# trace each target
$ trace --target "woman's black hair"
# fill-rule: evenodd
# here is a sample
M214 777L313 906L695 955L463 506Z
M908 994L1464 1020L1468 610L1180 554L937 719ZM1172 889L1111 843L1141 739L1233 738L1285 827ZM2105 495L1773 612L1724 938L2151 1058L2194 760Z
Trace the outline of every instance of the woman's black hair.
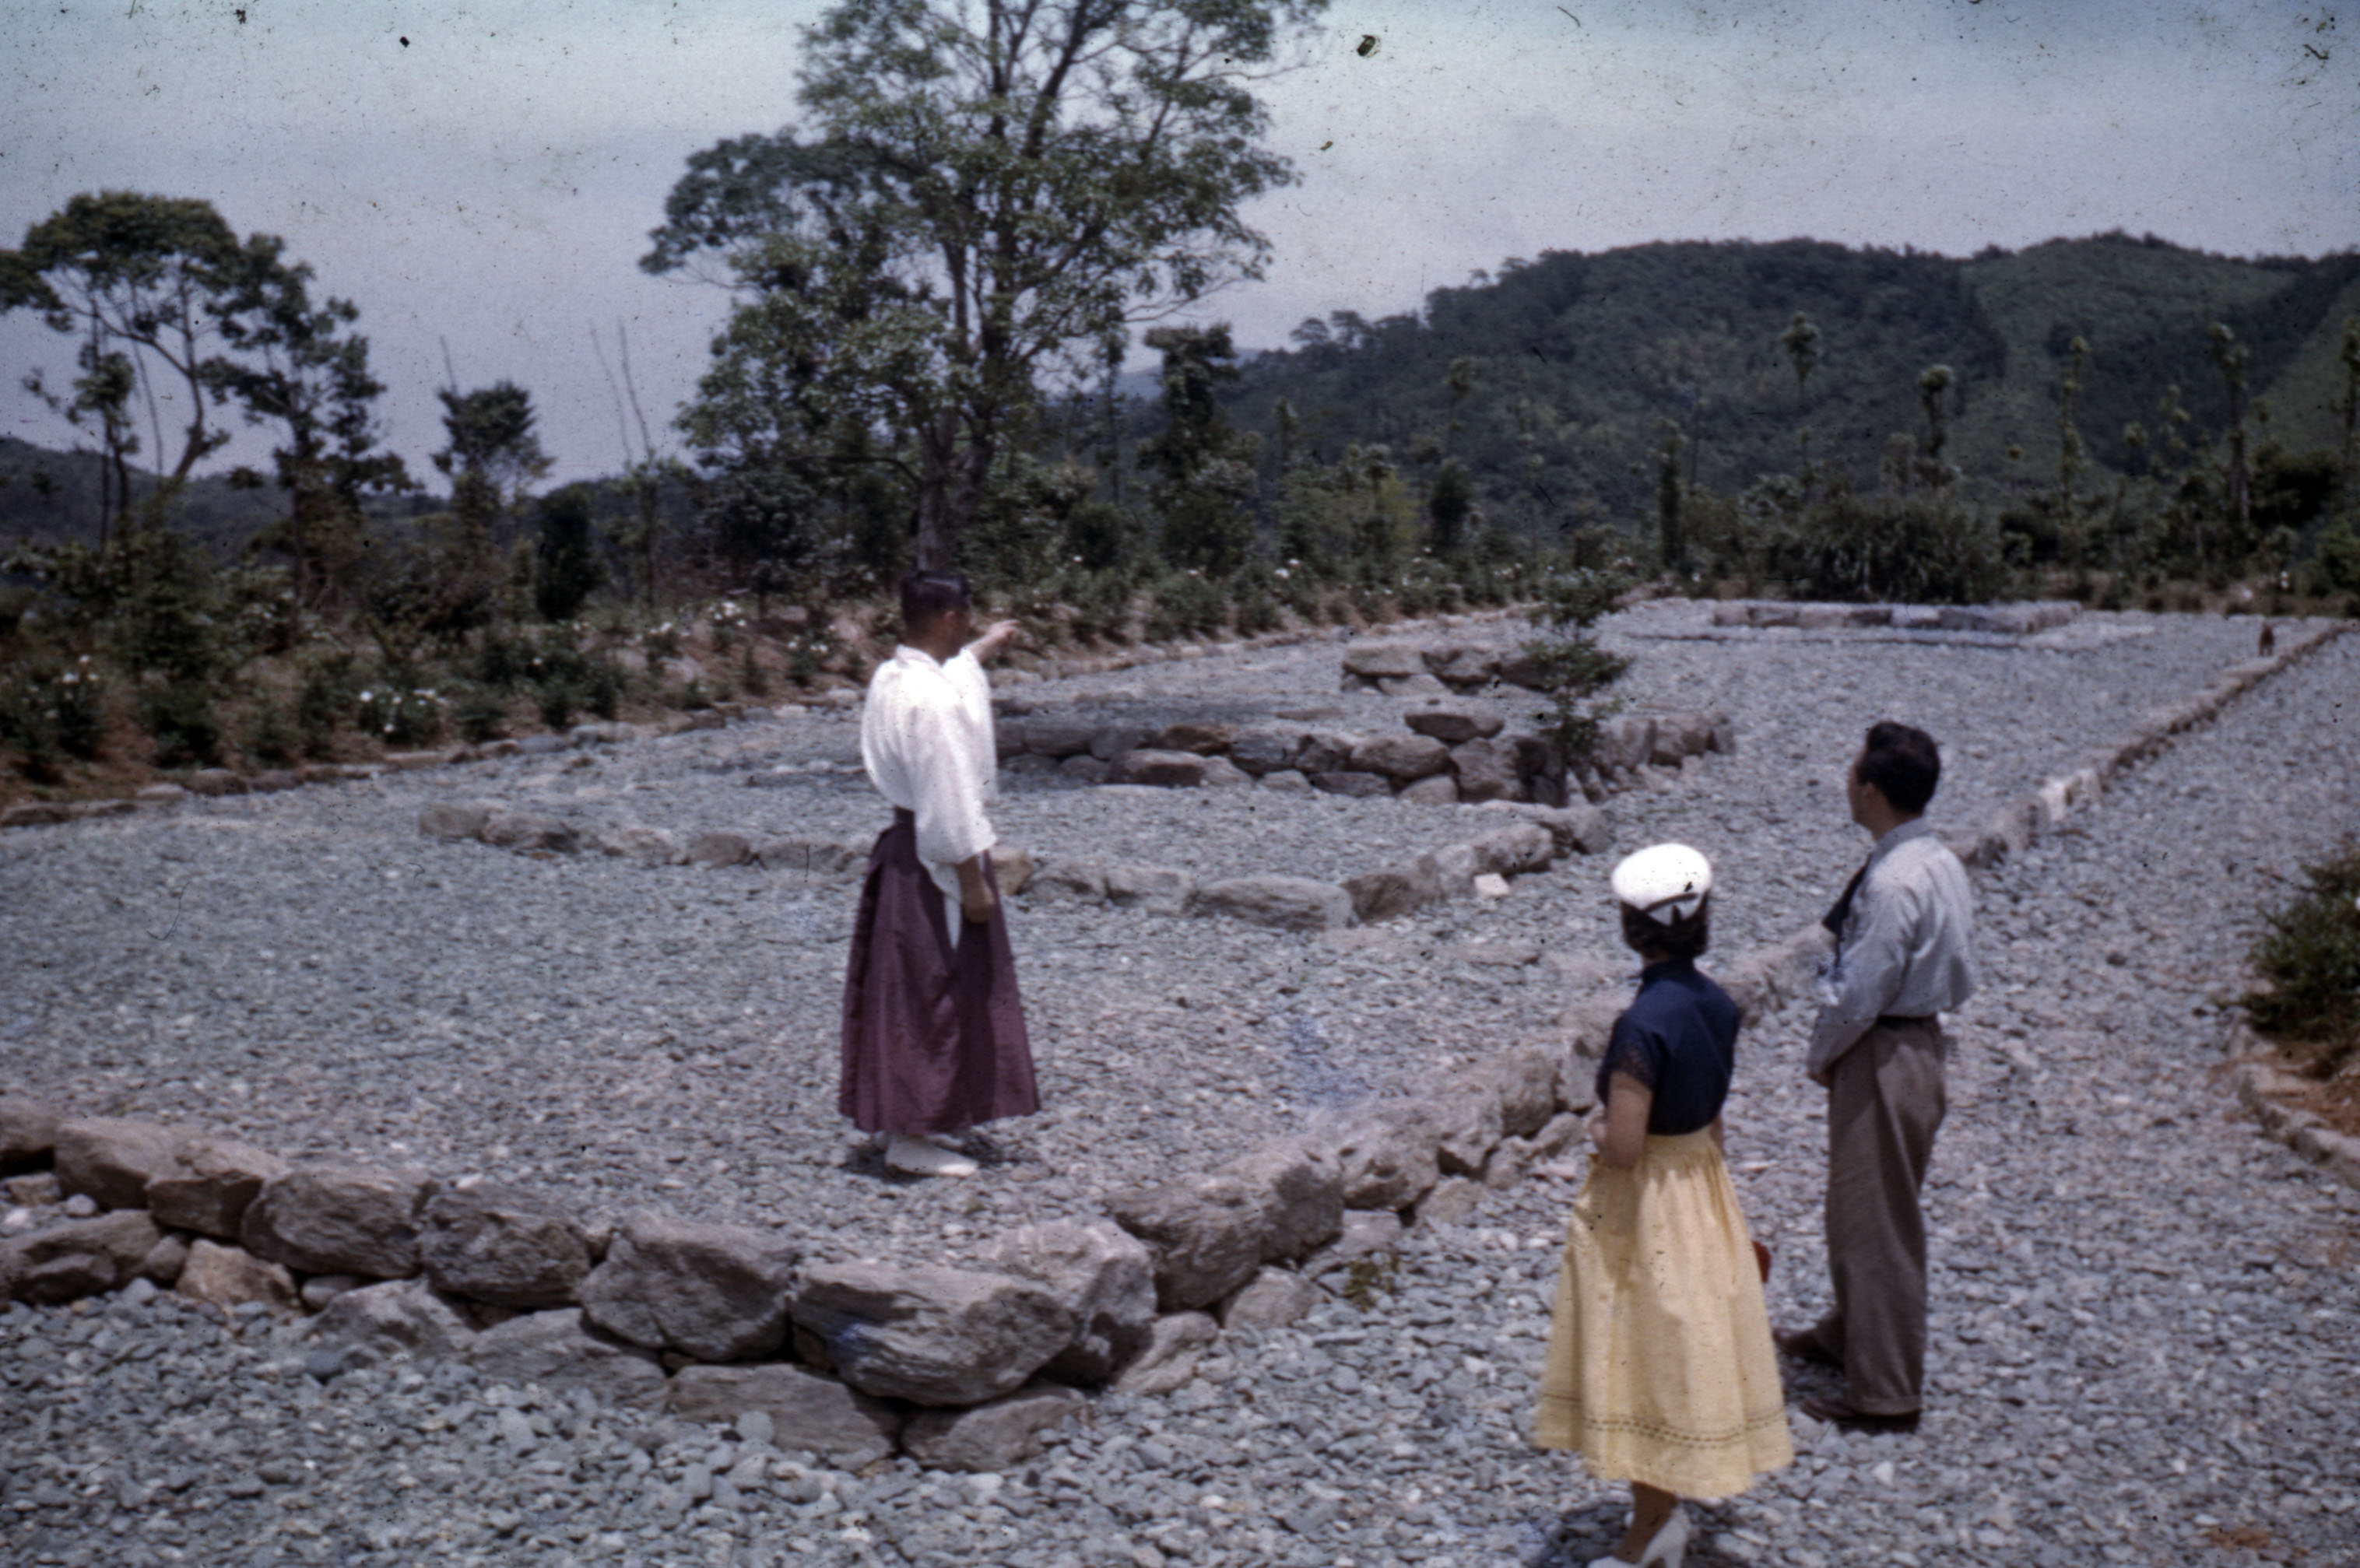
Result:
M1653 960L1695 960L1709 949L1710 904L1709 893L1688 915L1666 923L1630 905L1620 905L1622 932L1627 946Z

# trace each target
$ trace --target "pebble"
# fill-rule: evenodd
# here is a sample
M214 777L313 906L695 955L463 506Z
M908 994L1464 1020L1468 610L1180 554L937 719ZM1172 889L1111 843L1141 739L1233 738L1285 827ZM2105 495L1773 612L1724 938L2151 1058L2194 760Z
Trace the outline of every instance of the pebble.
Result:
M1017 942L1044 1068L1044 1116L990 1134L996 1166L975 1182L897 1186L867 1169L831 1109L841 900L738 870L646 869L590 855L543 861L417 837L417 807L438 794L535 798L687 831L795 811L796 789L748 792L696 768L752 738L780 757L844 756L849 722L815 715L616 749L561 782L536 757L92 822L0 837L11 1083L81 1109L190 1119L297 1158L395 1160L568 1191L593 1207L659 1200L700 1215L788 1216L817 1244L952 1252L1021 1219L1092 1212L1092 1194L1131 1171L1212 1163L1323 1104L1539 1035L1564 998L1547 966L1358 959L1295 937L1098 909L1020 909ZM1849 1437L1796 1417L1797 1465L1695 1515L1712 1552L1748 1563L2348 1562L2360 1530L2359 1198L2255 1133L2212 1081L2260 905L2360 818L2360 639L2343 638L2121 779L2096 808L1980 884L1982 991L1956 1020L1950 1104L1927 1197L1935 1254L1928 1417L1916 1437ZM1463 1224L1413 1229L1366 1311L1333 1298L1292 1327L1228 1340L1170 1397L1103 1396L1034 1462L997 1478L929 1474L898 1459L855 1476L770 1447L759 1422L728 1433L400 1361L318 1372L295 1324L135 1290L67 1309L0 1308L0 1561L35 1564L198 1563L1084 1564L1580 1564L1620 1532L1623 1495L1524 1441L1570 1182L1540 1177L1481 1196ZM1737 714L1742 748L1664 791L1632 791L1609 808L1622 845L1677 835L1728 868L1716 955L1732 956L1816 915L1866 846L1841 812L1841 765L1871 718L1918 718L1954 759L1935 816L1969 823L2081 749L2250 652L2252 622L2180 617L2082 649L1650 637L1652 610L1618 619L1640 694ZM1808 1009L1797 1006L1748 1031L1729 1112L1732 1164L1753 1227L1775 1250L1773 1318L1803 1322L1823 1306L1820 1095L1799 1073ZM1213 790L1167 802L1050 784L1007 790L1002 835L1046 852L1104 828L1168 865L1244 864L1348 826L1328 799ZM1602 863L1579 862L1397 928L1433 953L1476 939L1611 958ZM1338 699L1331 645L1196 660L1185 673L1244 704ZM1460 836L1471 812L1353 801L1370 853ZM809 798L851 827L877 813L840 772ZM1122 676L1155 696L1165 669ZM1828 1385L1790 1367L1796 1396Z

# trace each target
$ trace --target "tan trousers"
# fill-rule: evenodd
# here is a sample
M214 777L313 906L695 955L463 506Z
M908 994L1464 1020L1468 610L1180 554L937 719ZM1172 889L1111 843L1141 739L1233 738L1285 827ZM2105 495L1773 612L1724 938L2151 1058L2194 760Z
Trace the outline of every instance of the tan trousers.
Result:
M1845 1371L1847 1402L1864 1414L1898 1415L1917 1411L1921 1406L1928 1313L1928 1244L1919 1195L1945 1108L1942 1035L1936 1020L1881 1021L1834 1063L1829 1109L1829 1179L1824 1223L1835 1306L1810 1335Z

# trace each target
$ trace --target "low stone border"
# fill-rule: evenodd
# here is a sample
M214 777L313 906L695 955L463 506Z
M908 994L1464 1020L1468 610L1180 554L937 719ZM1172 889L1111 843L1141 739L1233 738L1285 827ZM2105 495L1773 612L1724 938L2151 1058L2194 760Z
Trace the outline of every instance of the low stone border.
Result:
M1716 627L1789 627L1810 630L1891 627L1907 630L1983 633L2017 637L2036 635L2068 624L2079 617L2082 607L2074 601L2032 601L1981 605L1936 605L1743 600L1715 602L1710 623Z
M1558 808L1495 801L1484 809L1515 819L1477 839L1419 854L1408 866L1376 869L1337 883L1295 876L1256 875L1201 883L1186 869L1088 857L1044 858L1006 845L995 850L996 877L1003 894L1036 899L1109 903L1172 916L1225 916L1275 929L1320 931L1396 918L1431 903L1504 893L1509 877L1546 870L1559 855L1602 854L1612 842L1604 812L1586 804ZM421 807L418 824L422 835L449 842L476 841L518 853L550 855L595 850L648 866L757 866L825 881L861 876L870 851L867 843L715 830L687 835L638 822L582 827L559 817L489 800L443 801Z
M2315 1113L2288 1101L2310 1086L2309 1082L2280 1065L2275 1051L2241 1020L2234 1025L2229 1044L2231 1080L2239 1101L2252 1112L2263 1131L2349 1186L2360 1187L2360 1138L2335 1130Z
M2048 779L2022 798L1995 811L1979 834L1951 837L1950 845L1971 868L1994 867L2063 823L2070 815L2095 804L2109 782L2140 760L2162 751L2176 735L2214 717L2231 702L2261 681L2296 663L2353 628L2352 622L2332 622L2303 626L2289 622L2275 652L2227 667L2204 691L2148 710L2127 734L2082 754L2070 769Z
M1264 789L1322 791L1351 797L1391 796L1437 805L1508 800L1562 806L1577 792L1594 801L1635 781L1643 766L1677 768L1688 757L1736 749L1735 724L1721 710L1625 713L1604 721L1593 757L1569 787L1566 761L1543 735L1508 729L1506 713L1486 703L1450 703L1404 713L1405 734L1368 735L1284 719L1248 725L1185 720L1157 730L1137 724L1095 723L1078 714L1035 711L1004 719L996 728L1002 767L1014 775L1054 773L1091 784L1138 784L1175 788L1259 785Z

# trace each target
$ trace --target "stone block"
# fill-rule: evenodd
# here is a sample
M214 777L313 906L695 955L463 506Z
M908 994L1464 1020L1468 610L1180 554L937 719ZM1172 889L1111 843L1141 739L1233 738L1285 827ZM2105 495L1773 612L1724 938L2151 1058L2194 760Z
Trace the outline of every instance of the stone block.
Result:
M1240 729L1232 739L1228 752L1232 762L1245 772L1259 777L1292 767L1305 739L1301 731L1270 726L1253 726Z
M1437 677L1429 673L1421 672L1411 676L1381 679L1375 682L1377 689L1386 695L1395 697L1423 697L1446 695L1451 689Z
M1343 1203L1348 1209L1400 1209L1416 1202L1440 1176L1436 1148L1437 1130L1425 1105L1414 1101L1394 1099L1368 1106L1321 1131L1339 1167Z
M1477 874L1488 872L1503 876L1519 876L1547 869L1554 856L1556 844L1552 832L1539 822L1519 822L1486 833L1471 843Z
M1218 722L1184 721L1167 726L1152 743L1153 749L1192 753L1200 756L1208 756L1224 751L1232 744L1239 726Z
M1460 800L1475 803L1515 799L1524 791L1513 744L1476 736L1454 746L1449 755L1450 770Z
M158 1177L180 1172L180 1156L191 1136L184 1129L129 1118L91 1118L65 1122L56 1129L53 1154L57 1178L66 1193L84 1193L107 1209L146 1208L148 1183Z
M1316 729L1304 736L1292 763L1292 767L1307 777L1316 778L1321 774L1346 770L1353 749L1360 744L1360 737L1344 732Z
M0 1174L14 1172L51 1159L64 1118L49 1104L23 1095L0 1095Z
M1094 731L1089 747L1090 755L1098 760L1110 764L1124 754L1145 746L1156 733L1142 725L1120 724L1102 726Z
M1146 1345L1113 1385L1116 1391L1129 1395L1152 1396L1170 1393L1185 1385L1193 1377L1202 1353L1218 1338L1219 1328L1214 1317L1200 1312L1185 1312L1159 1317L1152 1326Z
M1412 872L1384 869L1347 878L1342 886L1350 899L1354 920L1365 924L1393 919L1411 913L1426 902L1419 880Z
M657 1356L646 1349L614 1339L586 1324L578 1308L526 1313L497 1323L476 1335L466 1348L466 1360L485 1377L511 1384L537 1386L551 1390L585 1388L612 1406L651 1411L664 1407L668 1383Z
M864 875L871 850L869 845L803 836L788 835L764 838L753 847L753 857L767 871L803 874L814 877L855 877Z
M422 1280L402 1279L366 1286L339 1294L311 1323L310 1337L324 1345L355 1347L376 1353L402 1353L424 1359L443 1359L464 1354L476 1336L476 1331L462 1313L458 1303Z
M1089 1401L1076 1390L1051 1383L1035 1383L1002 1398L963 1410L924 1410L912 1417L901 1433L902 1448L916 1463L932 1469L980 1473L1007 1470L1039 1455L1044 1448L1043 1435L1067 1419L1084 1416Z
M1288 768L1274 771L1262 776L1258 782L1261 789L1281 793L1305 793L1312 791L1314 787L1306 777L1298 770Z
M473 841L480 838L487 822L501 809L494 802L438 800L430 802L421 809L419 829L424 836L451 841Z
M1405 678L1426 673L1426 663L1420 650L1412 644L1394 642L1356 642L1346 647L1341 662L1345 673L1368 681Z
M1480 1066L1473 1077L1495 1094L1500 1106L1502 1136L1531 1137L1555 1114L1557 1068L1552 1054L1537 1046L1522 1046L1500 1052Z
M1108 876L1105 865L1095 859L1052 860L1039 866L1025 892L1032 901L1042 903L1063 901L1104 902L1109 896Z
M1203 1308L1219 1301L1251 1279L1262 1263L1269 1238L1262 1195L1234 1177L1199 1176L1118 1190L1106 1198L1107 1210L1124 1229L1143 1242L1153 1258L1157 1304L1167 1312Z
M1196 880L1188 871L1174 867L1111 862L1105 866L1107 901L1119 908L1140 908L1151 913L1175 916L1186 915L1196 895Z
M1194 788L1204 781L1207 759L1193 753L1151 749L1135 749L1115 757L1104 780L1109 784L1130 784L1173 788Z
M224 797L248 793L247 780L229 769L213 768L197 770L188 780L187 788L192 794L209 797Z
M1317 1284L1290 1270L1265 1268L1249 1283L1222 1304L1218 1318L1224 1331L1245 1329L1264 1332L1289 1326L1315 1310L1326 1298Z
M1460 796L1457 781L1447 773L1420 779L1401 788L1396 798L1412 804L1429 805L1448 805L1459 803Z
M201 1238L191 1244L187 1257L173 1284L177 1293L191 1300L226 1309L251 1302L263 1304L279 1312L291 1313L300 1308L294 1276L282 1265L260 1259L240 1248Z
M1197 913L1232 918L1269 928L1296 931L1335 930L1350 924L1351 899L1340 886L1314 879L1282 876L1261 876L1221 880L1199 887L1196 905Z
M1157 1311L1153 1257L1144 1244L1118 1227L1056 1223L1023 1226L1004 1235L986 1252L983 1262L993 1270L1033 1281L1054 1295L1072 1313L1077 1324L1075 1339L1044 1365L1043 1374L1060 1382L1103 1384L1141 1348Z
M1036 714L1010 728L1018 730L1025 751L1061 759L1089 754L1098 726L1071 714Z
M347 1273L384 1279L401 1279L418 1272L420 1213L438 1184L422 1171L322 1166L296 1168L268 1181L242 1215L240 1239L247 1251L305 1274Z
M1353 747L1348 761L1348 770L1380 775L1397 783L1410 782L1442 773L1449 767L1450 749L1440 741L1423 734L1387 734L1366 738Z
M226 1240L240 1236L246 1212L268 1181L288 1173L293 1167L274 1154L230 1140L197 1135L190 1137L179 1151L179 1170L151 1178L147 1188L148 1205L160 1225Z
M32 1305L55 1305L116 1290L138 1278L148 1257L165 1235L144 1211L124 1210L92 1218L68 1221L0 1243L0 1301L12 1300Z
M1010 1276L953 1268L867 1263L835 1263L816 1266L805 1272L792 1308L795 1324L816 1339L845 1382L873 1396L940 1406L974 1404L1014 1391L1075 1338L1079 1327L1072 1309L1039 1283Z
M550 1196L492 1183L439 1192L425 1203L420 1243L421 1260L428 1280L448 1293L503 1307L530 1309L572 1305L593 1264L584 1229Z
M777 1233L736 1225L695 1224L650 1210L627 1214L599 1264L577 1288L585 1323L628 1342L656 1350L671 1349L708 1363L762 1357L785 1343L789 1292L802 1254L798 1245Z
M1505 728L1506 715L1500 710L1487 704L1455 704L1415 711L1404 716L1406 726L1415 733L1431 737L1452 748L1471 741L1497 736Z
M1038 869L1038 860L1029 851L1000 845L989 852L989 861L997 890L1001 897L1015 897L1024 892Z
M1219 1167L1214 1174L1240 1181L1260 1203L1263 1237L1262 1262L1293 1260L1307 1255L1335 1236L1342 1225L1344 1214L1342 1170L1330 1149L1317 1141L1286 1138L1270 1141L1251 1153Z
M696 833L688 841L687 851L691 862L709 867L728 867L749 864L754 858L753 844L747 834L727 831L707 831Z
M1239 768L1225 756L1213 755L1204 757L1204 769L1199 787L1213 789L1238 788L1252 785L1255 781L1254 776Z
M1376 798L1389 796L1393 791L1393 782L1382 774L1353 770L1335 770L1309 775L1312 787L1321 791L1350 798Z
M891 1454L903 1430L902 1415L894 1406L803 1367L781 1363L738 1367L693 1366L683 1368L670 1380L669 1403L673 1415L704 1422L738 1421L749 1412L759 1412L770 1419L772 1445L783 1451L809 1453L838 1470L856 1470Z
M653 867L683 865L690 859L687 842L678 833L666 829L637 823L617 825L599 830L593 838L594 846L607 855L628 859L641 866Z
M579 846L578 833L570 824L545 813L503 810L489 816L480 832L483 841L495 846L519 852L572 853Z
M1462 1224L1476 1212L1486 1191L1483 1181L1463 1175L1444 1178L1416 1206L1415 1220L1420 1226Z

